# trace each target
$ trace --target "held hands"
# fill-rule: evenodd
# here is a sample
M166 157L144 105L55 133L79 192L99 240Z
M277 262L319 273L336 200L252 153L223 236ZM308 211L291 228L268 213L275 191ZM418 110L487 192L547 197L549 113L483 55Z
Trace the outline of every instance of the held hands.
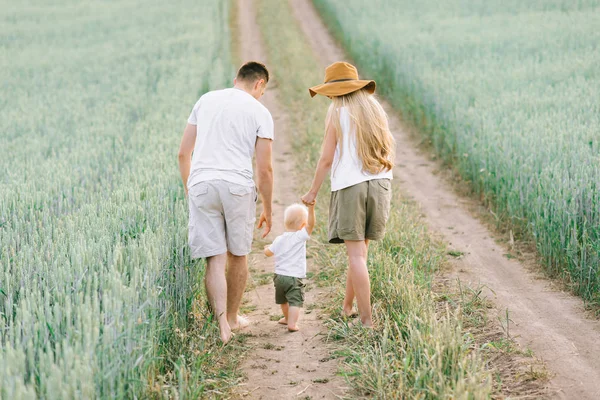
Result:
M266 212L264 209L260 216L258 224L258 229L262 228L264 223L264 228L262 238L264 238L270 233L272 226L272 219L271 212Z
M317 197L316 193L315 193L310 192L310 191L303 196L302 196L301 200L303 203L305 205L309 207L314 207L314 206L316 203L316 197Z

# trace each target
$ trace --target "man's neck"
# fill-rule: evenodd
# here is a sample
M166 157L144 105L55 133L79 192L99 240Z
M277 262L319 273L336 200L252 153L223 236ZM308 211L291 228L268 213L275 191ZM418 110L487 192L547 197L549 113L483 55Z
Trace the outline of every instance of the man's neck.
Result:
M237 84L238 85L234 85L234 88L245 92L251 95L251 94L245 86Z

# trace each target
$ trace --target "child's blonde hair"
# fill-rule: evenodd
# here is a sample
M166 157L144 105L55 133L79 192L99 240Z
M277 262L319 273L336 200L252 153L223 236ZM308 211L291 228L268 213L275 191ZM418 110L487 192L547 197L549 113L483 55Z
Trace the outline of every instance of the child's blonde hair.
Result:
M284 216L284 224L286 229L291 230L298 230L303 223L307 222L308 218L308 211L307 207L301 204L297 203L289 206L285 209Z
M380 103L364 89L342 96L332 96L332 104L327 115L327 124L334 123L337 133L337 139L340 151L342 151L343 134L341 129L340 116L339 112L342 107L346 107L350 117L350 122L355 131L357 153L363 165L363 171L373 174L391 170L394 166L395 141L389 129L387 115Z

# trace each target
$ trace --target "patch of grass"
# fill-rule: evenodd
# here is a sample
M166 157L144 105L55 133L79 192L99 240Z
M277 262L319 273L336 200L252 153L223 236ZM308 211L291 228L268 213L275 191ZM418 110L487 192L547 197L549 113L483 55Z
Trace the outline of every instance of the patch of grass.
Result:
M66 0L59 2L12 3L0 13L0 34L2 38L0 114L0 311L0 398L188 398L209 397L232 382L237 342L223 349L218 345L215 327L203 302L199 300L203 263L191 261L187 246L187 206L175 157L185 122L192 107L202 93L229 83L232 69L229 52L228 8L225 2L183 0L175 8L163 2L130 1L85 3ZM198 16L180 10L202 8Z
M273 283L273 273L262 273L257 276L256 281L257 285L260 286Z
M456 250L450 250L446 253L449 255L456 258L462 257L464 254L464 252Z
M224 392L230 390L233 385L240 377L237 367L240 362L240 356L249 348L246 343L248 336L242 332L237 334L227 346L223 346L220 340L218 325L207 306L204 293L198 293L196 300L193 302L185 329L175 328L161 350L164 357L172 362L172 366L159 371L149 379L146 394L142 397L154 399L162 399L166 395L175 396L179 393L183 393L191 398L202 398L218 396Z
M247 314L257 309L257 307L255 304L251 304L249 305L242 305L240 308L240 313L243 314Z
M268 342L263 345L263 349L270 350L281 351L285 348L284 346L276 345L272 343Z
M389 222L389 231L383 241L373 244L369 257L374 316L377 326L373 331L350 325L343 320L329 322L334 336L345 343L344 349L338 354L345 359L345 374L351 377L360 393L368 393L377 397L403 397L412 398L420 395L426 398L451 397L464 397L469 393L476 398L488 397L493 391L491 374L486 370L482 352L476 349L474 338L463 332L463 314L460 307L451 307L444 297L452 295L438 296L432 291L435 285L434 275L444 260L444 248L430 239L415 209L399 201L396 195L394 212ZM443 361L437 357L443 353ZM341 301L342 293L336 301Z
M492 348L502 351L507 352L512 352L516 351L516 348L513 342L505 338L499 338L498 340L489 342L488 345Z

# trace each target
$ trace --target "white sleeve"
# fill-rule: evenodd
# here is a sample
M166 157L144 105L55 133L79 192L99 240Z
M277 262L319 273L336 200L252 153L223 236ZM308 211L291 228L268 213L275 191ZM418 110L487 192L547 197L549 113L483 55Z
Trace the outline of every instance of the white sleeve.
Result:
M307 231L305 227L298 231L298 238L302 241L308 241L310 238L310 236Z
M199 99L194 106L192 110L188 119L188 123L193 125L197 125L197 112L200 106L201 99Z
M281 238L282 237L278 236L269 247L269 250L275 255L279 252L281 244Z
M264 107L264 112L257 116L257 137L274 140L274 123L271 115L269 111Z

